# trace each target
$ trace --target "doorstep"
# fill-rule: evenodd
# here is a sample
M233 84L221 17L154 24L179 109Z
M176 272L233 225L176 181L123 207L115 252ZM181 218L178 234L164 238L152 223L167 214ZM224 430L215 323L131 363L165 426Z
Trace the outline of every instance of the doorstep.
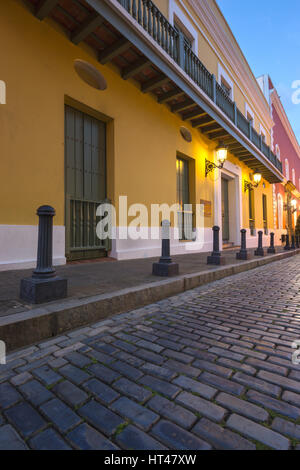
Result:
M42 340L60 335L67 331L105 319L115 314L133 310L214 281L299 254L300 249L297 249L250 260L204 270L199 272L186 273L170 279L158 279L154 281L102 294L88 296L81 298L71 298L42 305L32 309L0 316L0 340L4 341L9 352Z

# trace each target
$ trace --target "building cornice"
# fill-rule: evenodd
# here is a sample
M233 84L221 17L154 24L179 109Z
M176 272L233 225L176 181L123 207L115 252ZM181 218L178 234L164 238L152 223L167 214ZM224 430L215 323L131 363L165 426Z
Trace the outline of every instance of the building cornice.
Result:
M292 128L281 101L276 89L274 89L271 93L271 100L272 104L276 110L288 136L299 158L300 158L300 147L296 137Z
M244 55L239 46L232 32L231 34L234 40L234 46L223 27L216 21L216 17L207 0L186 0L186 2L197 15L216 44L222 56L234 71L238 71L238 78L247 94L246 99L256 111L262 121L266 126L269 133L274 124L270 114L269 106ZM222 13L216 3L216 7L223 17ZM179 0L180 4L184 7L182 0ZM231 31L224 17L223 18L230 31Z

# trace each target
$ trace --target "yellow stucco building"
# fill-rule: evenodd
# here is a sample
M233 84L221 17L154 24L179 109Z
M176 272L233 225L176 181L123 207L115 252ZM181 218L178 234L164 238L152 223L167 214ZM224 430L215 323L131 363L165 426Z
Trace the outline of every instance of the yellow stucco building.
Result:
M118 216L116 222L116 237L109 248L95 237L96 208L102 200L110 199L118 207L120 196L127 196L127 204L145 204L150 211L151 204L171 204L184 202L193 206L201 203L205 206L203 252L212 249L212 225L219 225L224 246L239 245L241 228L247 229L248 247L257 245L257 231L264 230L264 245L269 244L268 231L273 227L272 184L282 180L282 165L270 149L273 123L269 113L268 104L227 23L214 0L158 0L154 2L142 0L7 0L1 4L0 26L2 102L0 109L1 168L0 177L0 270L33 266L36 258L37 232L36 208L44 204L52 205L56 210L54 233L54 264L63 264L67 259L96 257L107 253L118 259L158 256L160 252L160 241L151 239L123 239L119 235L126 221ZM180 239L175 226L171 247L172 254L183 253L194 241ZM207 172L212 161L218 166L216 148L221 145L228 147L228 156L223 168ZM253 175L257 171L263 176L260 185L251 191L245 182L253 183ZM195 217L186 214L193 226Z

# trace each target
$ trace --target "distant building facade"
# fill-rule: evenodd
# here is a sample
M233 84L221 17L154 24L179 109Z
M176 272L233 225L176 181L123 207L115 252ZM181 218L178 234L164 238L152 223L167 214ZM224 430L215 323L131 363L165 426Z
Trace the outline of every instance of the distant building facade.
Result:
M274 86L271 79L268 75L263 75L257 79L269 103L271 116L274 122L274 126L272 130L272 148L277 157L282 163L284 179L283 181L274 185L273 194L274 226L277 242L282 235L287 233L292 234L294 230L298 215L300 214L300 147L277 91Z

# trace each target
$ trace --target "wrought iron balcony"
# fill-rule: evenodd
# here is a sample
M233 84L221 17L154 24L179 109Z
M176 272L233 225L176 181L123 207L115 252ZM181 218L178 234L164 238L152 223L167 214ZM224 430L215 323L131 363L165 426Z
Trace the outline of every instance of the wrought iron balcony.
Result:
M84 42L95 51L101 64L112 63L115 68L120 70L121 77L125 80L132 78L139 84L142 93L151 93L161 103L168 105L171 112L178 114L183 121L188 121L207 138L212 141L224 140L230 152L254 171L259 171L265 179L271 183L282 181L282 164L231 99L217 82L214 75L209 72L185 40L183 34L175 29L151 0L25 0L32 12L40 21L49 16L66 31L66 37L75 44Z
M271 150L265 143L253 127L251 122L237 109L236 105L216 81L215 76L208 71L201 61L191 49L184 41L184 36L177 31L175 29L164 16L151 0L117 0L148 33L180 66L192 79L218 106L243 133L271 162L282 174L282 164Z

